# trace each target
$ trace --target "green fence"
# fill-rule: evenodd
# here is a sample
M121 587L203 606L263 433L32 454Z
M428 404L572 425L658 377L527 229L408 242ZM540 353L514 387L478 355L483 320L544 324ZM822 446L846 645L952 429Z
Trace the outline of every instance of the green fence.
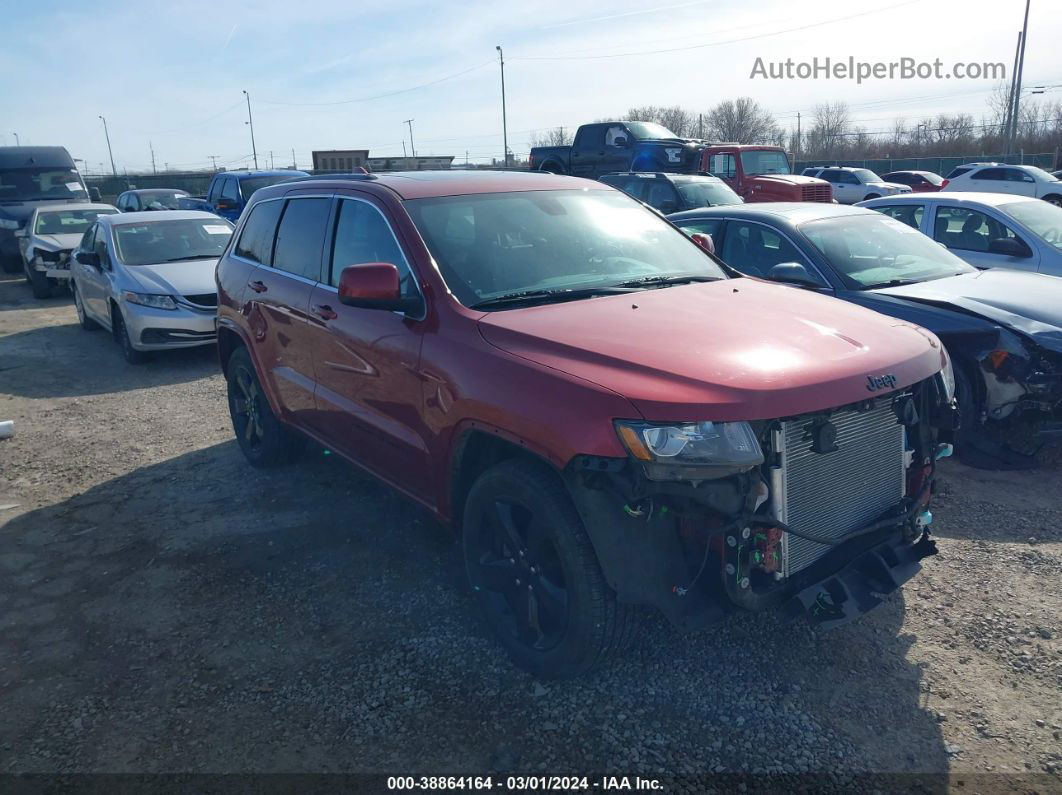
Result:
M1056 167L1057 153L1048 153L1017 155L987 154L959 156L854 160L821 158L810 160L796 160L794 167L797 173L808 167L819 166L848 166L868 169L880 174L901 170L914 170L929 171L945 176L955 167L970 162L994 162L1031 165L1050 170Z

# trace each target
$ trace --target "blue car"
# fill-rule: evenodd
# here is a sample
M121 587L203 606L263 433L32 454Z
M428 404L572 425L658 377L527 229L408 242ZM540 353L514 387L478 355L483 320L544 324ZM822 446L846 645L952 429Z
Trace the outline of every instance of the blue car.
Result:
M296 177L310 176L305 172L291 169L279 170L248 170L219 172L212 178L206 198L206 204L209 211L234 222L238 219L252 194L260 188L286 181Z
M667 216L687 234L709 236L716 255L733 268L749 275L831 295L928 329L939 337L952 357L962 425L957 452L969 464L989 468L1033 467L1039 437L1058 429L1062 410L1062 278L1000 269L978 271L914 228L869 209L821 203L763 203L696 209Z

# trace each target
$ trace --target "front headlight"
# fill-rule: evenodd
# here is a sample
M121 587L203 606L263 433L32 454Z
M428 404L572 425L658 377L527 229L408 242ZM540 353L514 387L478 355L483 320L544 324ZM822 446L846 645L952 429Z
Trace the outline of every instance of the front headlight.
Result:
M623 444L633 457L644 464L645 475L652 480L695 480L717 478L747 470L763 463L764 457L756 435L747 422L716 423L711 421L674 424L663 424L628 421L616 421L616 430Z
M128 302L158 309L171 310L177 310L177 304L173 297L168 295L152 294L142 294L129 291L123 291L122 296Z
M11 219L0 218L0 229L15 230L19 229L20 225L18 221Z
M954 371L950 355L944 349L945 364L939 374L943 388L946 400L950 403L955 397L955 384L956 386Z

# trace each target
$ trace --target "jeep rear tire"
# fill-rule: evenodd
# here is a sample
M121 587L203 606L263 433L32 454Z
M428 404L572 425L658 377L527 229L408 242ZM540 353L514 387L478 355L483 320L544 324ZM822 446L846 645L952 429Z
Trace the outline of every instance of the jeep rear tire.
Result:
M257 375L255 367L247 350L242 346L235 349L229 358L226 369L230 415L238 444L250 464L258 468L274 468L289 464L297 458L304 446L304 439L277 419L272 411Z
M517 665L536 675L553 678L572 678L604 663L614 651L627 645L637 624L637 608L618 603L615 594L607 584L587 532L562 482L547 466L528 460L508 459L481 474L468 493L462 521L462 543L468 579L486 623Z

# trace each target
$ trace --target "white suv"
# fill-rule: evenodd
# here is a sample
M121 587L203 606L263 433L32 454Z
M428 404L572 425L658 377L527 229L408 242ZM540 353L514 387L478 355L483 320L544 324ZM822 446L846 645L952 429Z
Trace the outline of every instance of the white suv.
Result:
M995 164L968 170L951 178L944 184L942 191L948 191L1007 193L1043 199L1057 206L1062 206L1062 183L1058 178L1038 167L1021 165Z
M864 168L832 166L821 168L815 176L830 183L833 189L834 198L840 203L851 204L875 198L913 192L910 186L885 182L874 172ZM808 175L808 168L803 174Z

